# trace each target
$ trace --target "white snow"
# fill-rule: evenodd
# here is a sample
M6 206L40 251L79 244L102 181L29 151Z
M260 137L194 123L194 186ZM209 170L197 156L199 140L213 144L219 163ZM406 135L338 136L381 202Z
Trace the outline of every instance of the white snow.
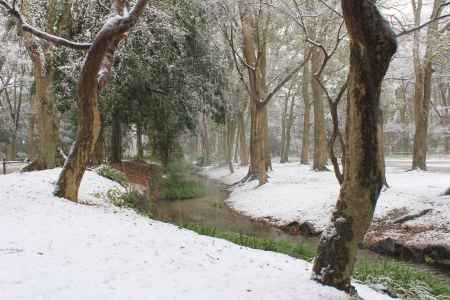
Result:
M269 174L269 183L258 188L257 181L235 186L227 203L234 209L253 218L264 218L278 225L284 225L294 221L301 223L308 221L318 230L323 230L327 224L337 199L339 191L339 186L333 172L315 172L308 166L292 163L283 164L273 163L273 170ZM431 208L432 212L412 221L407 222L403 225L423 224L432 227L432 231L426 231L415 236L416 239L431 238L437 243L445 243L450 246L450 196L442 196L442 193L450 186L450 174L436 171L430 172L416 171L406 172L402 167L390 167L387 161L387 180L390 187L382 192L375 211L375 218L381 218L398 209L407 208L411 215ZM227 168L211 168L206 170L205 174L210 177L221 181L227 184L235 183L245 175L248 170L245 166L237 169L231 176ZM440 168L445 170L448 164L439 164Z
M86 173L81 186L80 200L91 205L78 204L52 196L55 183L60 169L20 174L0 176L0 299L9 300L96 299L209 299L348 299L348 295L329 287L322 286L310 279L310 264L284 255L241 247L223 240L202 236L172 225L152 220L127 209L120 209L95 195L120 186L91 172ZM367 299L391 299L364 286L356 285L361 296Z

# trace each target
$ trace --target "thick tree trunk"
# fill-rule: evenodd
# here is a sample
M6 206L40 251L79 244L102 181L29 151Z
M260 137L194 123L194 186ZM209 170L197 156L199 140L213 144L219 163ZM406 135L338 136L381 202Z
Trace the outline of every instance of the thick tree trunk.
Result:
M311 75L311 83L313 99L314 121L314 146L313 169L317 171L322 171L327 170L328 149L327 142L325 122L324 101L323 92L318 82ZM314 49L312 59L312 72L315 73L317 72L321 65L322 57L320 49Z
M255 31L259 29L254 28L254 17L251 13L251 9L247 6L250 5L244 1L239 1L239 7L242 29L244 58L247 64L252 67L247 67L249 81L250 97L250 116L251 120L250 139L250 162L249 171L246 179L254 179L258 178L260 186L267 182L267 173L266 171L270 164L267 160L270 154L267 148L267 143L268 139L266 107L261 101L265 99L265 57L266 47L265 43L255 45ZM256 57L256 48L260 56Z
M104 137L104 133L103 127L100 132L100 134L97 140L95 148L92 159L91 161L93 165L100 165L104 163L105 157Z
M54 168L59 165L57 150L59 141L59 134L56 116L56 99L54 90L55 72L55 60L54 47L50 45L43 47L28 33L24 33L25 46L33 63L33 71L34 75L36 92L37 118L37 125L39 137L38 142L38 151L36 159L25 170L37 170ZM49 34L55 34L54 26L56 22L56 1L48 0L47 3L46 29ZM22 1L21 11L27 18L28 1Z
M119 43L125 36L129 29L134 26L144 9L147 2L146 0L138 0L132 11L124 17L115 16L110 18L95 37L94 41L87 54L81 73L78 88L77 102L79 109L79 124L76 141L71 150L58 180L55 195L61 197L74 201L78 201L78 191L86 166L95 147L101 128L100 114L98 104L98 93L106 84L113 65L115 51L117 50ZM117 14L121 14L126 10L124 1L115 0L113 9Z
M54 80L54 69L51 64L47 66L47 71L41 70L35 66L35 76L36 92L38 108L39 149L38 157L35 163L36 169L48 169L56 167L58 165L57 156L57 149L59 141L59 133L56 118L56 101L53 84ZM46 72L46 77L40 72Z
M415 125L415 130L413 152L413 156L412 169L417 169L426 170L427 135L428 127L429 104L425 101L424 96L424 75L421 69L416 72L415 90L414 99Z
M264 142L265 156L264 158L265 172L267 172L272 169L272 159L271 161L272 153L272 149L269 137L268 116L267 108L268 107L264 106L263 111L263 132Z
M302 139L301 158L300 160L301 164L309 164L309 146L310 124L310 115L311 105L310 92L309 88L311 79L310 68L310 63L306 63L303 70L302 87L302 93L304 105L303 131Z
M362 240L371 222L377 201L381 191L384 177L380 155L381 147L378 134L380 113L379 100L382 81L387 70L391 59L396 50L395 36L388 24L382 17L373 2L369 0L354 1L350 0L342 0L344 19L349 33L351 49L348 93L346 133L345 165L344 180L331 222L321 236L318 253L313 265L314 279L324 284L329 285L348 292L356 292L351 285L351 277L356 257L358 245Z

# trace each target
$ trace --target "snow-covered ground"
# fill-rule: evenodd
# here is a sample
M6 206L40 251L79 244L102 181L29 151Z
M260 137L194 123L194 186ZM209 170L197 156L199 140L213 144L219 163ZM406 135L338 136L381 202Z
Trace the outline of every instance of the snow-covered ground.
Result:
M223 240L199 235L172 225L152 220L127 209L119 209L97 195L120 186L91 172L87 172L82 183L80 194L83 205L55 197L51 194L60 169L44 171L0 176L0 299L8 300L31 299L66 299L109 299L277 299L349 299L345 294L329 287L322 286L310 279L310 264L284 255L241 247ZM360 295L366 299L391 299L364 286L356 285Z
M302 223L309 222L318 231L322 231L328 222L339 193L339 186L333 172L313 172L309 166L301 165L297 163L280 164L274 163L268 184L257 188L257 181L235 186L232 190L228 203L232 208L255 219L263 219L281 226L294 222ZM375 214L375 220L385 220L390 217L394 221L404 216L419 213L427 209L432 210L423 216L401 224L397 227L420 227L421 231L408 236L409 242L418 243L437 244L450 247L450 196L442 196L443 192L450 186L450 174L443 172L431 172L415 171L407 172L400 166L390 167L387 162L387 180L390 188L383 191L378 202ZM248 168L239 168L231 176L227 168L211 168L206 171L206 175L212 178L217 179L227 184L235 183L246 174ZM393 231L389 234L395 235L399 233Z

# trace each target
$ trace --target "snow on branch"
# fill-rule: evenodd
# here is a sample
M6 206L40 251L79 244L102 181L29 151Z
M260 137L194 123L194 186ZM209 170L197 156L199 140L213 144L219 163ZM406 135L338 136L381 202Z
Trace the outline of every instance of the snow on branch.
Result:
M47 33L36 28L32 26L25 22L23 17L20 13L15 7L15 0L11 6L8 2L4 0L0 0L0 5L4 7L8 12L11 15L17 19L18 24L24 31L53 44L57 46L62 46L78 50L87 49L91 48L91 43L79 43L68 40L58 36Z

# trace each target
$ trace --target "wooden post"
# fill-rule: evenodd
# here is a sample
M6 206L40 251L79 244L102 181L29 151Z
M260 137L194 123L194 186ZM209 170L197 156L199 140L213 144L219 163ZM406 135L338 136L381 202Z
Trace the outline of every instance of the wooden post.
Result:
M3 174L6 175L6 161L7 160L3 159Z

